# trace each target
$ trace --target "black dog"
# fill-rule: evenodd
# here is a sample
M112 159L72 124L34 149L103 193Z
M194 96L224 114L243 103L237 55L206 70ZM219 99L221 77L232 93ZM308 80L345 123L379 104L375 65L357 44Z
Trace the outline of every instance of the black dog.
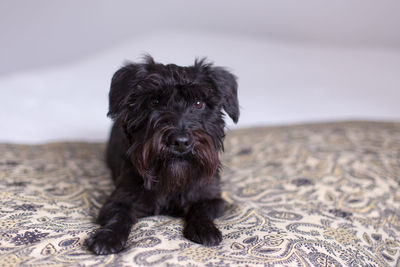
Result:
M107 153L107 160L117 187L101 210L97 220L101 226L94 235L87 240L88 247L97 254L117 253L123 249L133 224L137 222L139 218L156 214L163 214L185 217L184 236L190 240L208 246L218 245L222 239L221 233L212 221L223 213L224 202L220 195L220 164L218 154L223 148L224 130L225 125L223 110L237 123L239 111L237 95L237 85L235 77L223 68L214 66L204 60L196 60L193 66L181 67L173 64L165 65L157 63L148 55L142 64L131 63L118 70L113 76L109 96L109 115L115 122L112 130Z

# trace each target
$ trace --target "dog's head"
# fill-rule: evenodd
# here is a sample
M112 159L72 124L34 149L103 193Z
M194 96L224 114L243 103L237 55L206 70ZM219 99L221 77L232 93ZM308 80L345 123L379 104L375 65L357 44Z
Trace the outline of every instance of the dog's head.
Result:
M194 179L212 179L219 167L218 152L223 149L224 127L224 110L236 124L239 116L239 108L237 96L237 85L235 76L223 68L214 66L204 60L196 60L193 66L183 67L172 64L166 65L157 63L148 55L142 63L131 63L118 70L113 76L109 96L109 116L120 123L129 141L130 146L127 152L132 162L144 180L144 184L147 189L153 189L163 193L182 190Z

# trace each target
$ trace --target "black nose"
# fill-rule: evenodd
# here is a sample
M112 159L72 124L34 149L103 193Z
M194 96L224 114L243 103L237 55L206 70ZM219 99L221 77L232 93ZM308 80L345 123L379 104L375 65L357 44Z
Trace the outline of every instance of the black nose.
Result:
M187 151L188 149L191 145L191 140L188 135L179 134L174 136L173 136L170 144L171 144L173 150L177 152L182 152L180 153Z

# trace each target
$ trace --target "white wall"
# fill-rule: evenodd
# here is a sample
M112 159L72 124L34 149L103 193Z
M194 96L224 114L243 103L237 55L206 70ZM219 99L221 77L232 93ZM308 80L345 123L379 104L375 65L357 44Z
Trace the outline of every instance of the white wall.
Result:
M0 142L43 142L51 140L106 140L111 121L106 117L108 87L112 75L125 59L136 60L145 52L152 54L160 62L190 65L196 56L206 56L219 65L228 66L239 78L239 93L242 115L238 125L242 127L264 124L298 123L311 121L353 119L400 120L400 37L397 33L400 25L398 13L400 2L363 0L357 1L238 1L234 0L204 1L87 1L0 1L0 36L1 40L0 59Z
M119 0L115 1L99 0L34 0L1 0L0 5L0 36L1 40L0 59L1 57L0 74L12 71L75 60L110 47L130 39L139 39L148 34L180 30L194 33L198 31L220 33L257 38L275 39L291 42L307 42L332 44L382 47L396 49L400 49L400 36L399 32L400 18L400 1L352 0L323 1L317 0L292 1L288 0L271 1L263 0L212 0L192 1L180 0L158 1L153 0L143 1Z

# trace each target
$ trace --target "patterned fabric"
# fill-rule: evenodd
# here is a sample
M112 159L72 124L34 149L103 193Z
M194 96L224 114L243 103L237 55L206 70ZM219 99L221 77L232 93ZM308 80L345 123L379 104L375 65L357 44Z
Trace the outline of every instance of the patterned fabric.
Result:
M206 247L190 242L182 236L183 219L164 216L155 216L142 219L133 227L125 250L118 255L95 256L86 249L84 241L98 226L93 222L102 204L113 189L109 171L103 162L105 145L92 143L54 143L34 146L2 144L0 150L0 266L98 266L102 264L111 266L154 265L189 266L233 266L237 265L292 266L400 266L400 123L347 122L279 127L244 129L229 132L225 144L223 180L223 196L229 204L223 217L216 219L216 223L223 233L223 241L218 247Z

